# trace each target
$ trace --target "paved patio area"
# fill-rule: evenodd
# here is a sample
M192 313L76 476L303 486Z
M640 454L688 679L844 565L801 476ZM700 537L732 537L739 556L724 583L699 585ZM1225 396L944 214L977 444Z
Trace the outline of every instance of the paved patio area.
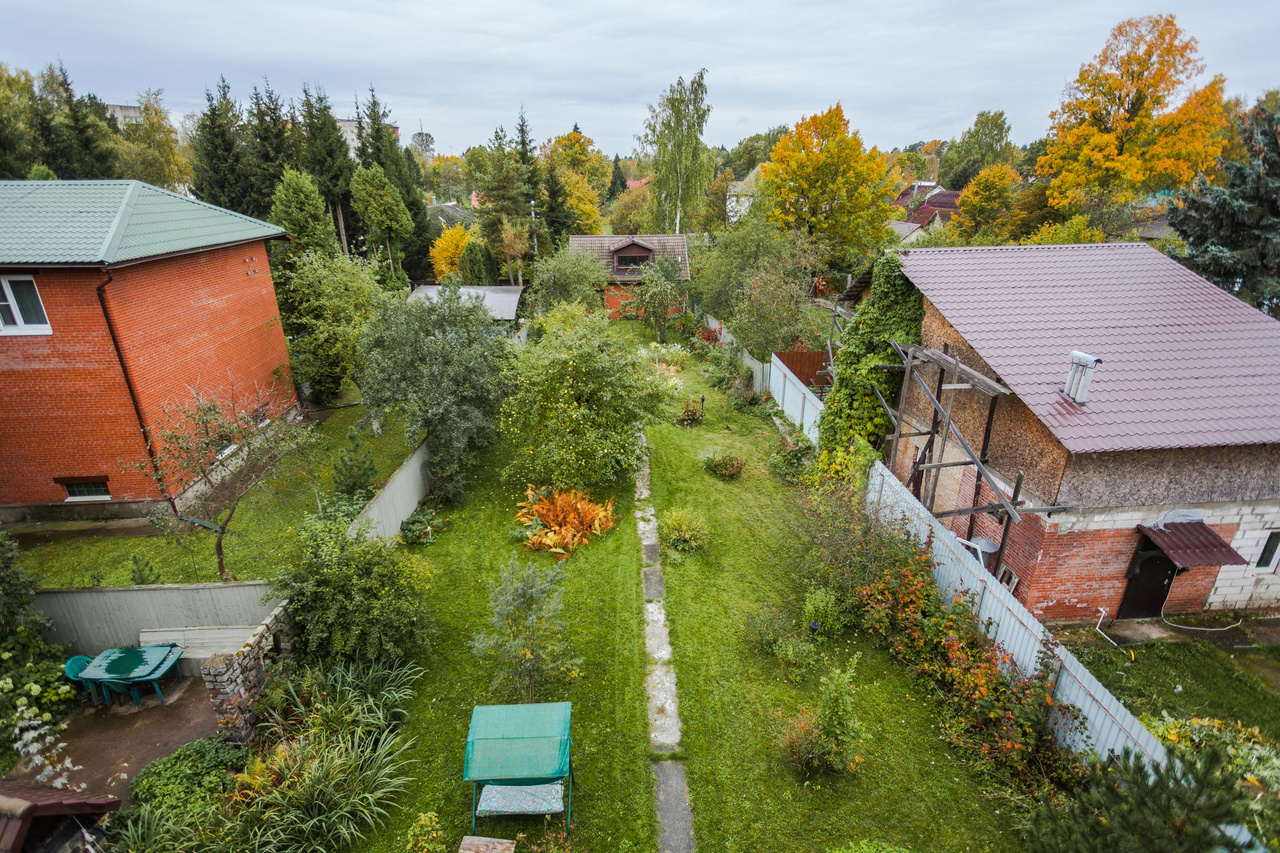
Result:
M150 761L169 755L179 746L218 733L217 721L201 679L188 677L176 684L166 679L163 685L167 704L161 706L153 693L143 693L143 707L139 709L131 703L93 710L86 706L68 718L68 728L60 737L68 746L63 753L82 769L69 774L72 785L84 784L86 793L126 797L129 781ZM31 779L34 775L15 768L8 778ZM127 774L128 780L121 779L121 774Z

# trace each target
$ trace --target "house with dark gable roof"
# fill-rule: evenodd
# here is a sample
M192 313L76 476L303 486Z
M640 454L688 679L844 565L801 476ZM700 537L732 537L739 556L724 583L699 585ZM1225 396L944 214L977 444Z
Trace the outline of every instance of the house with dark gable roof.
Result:
M923 296L922 356L903 355L913 371L895 408L905 413L885 446L891 468L943 522L974 549L1032 612L1048 620L1142 617L1215 608L1254 608L1280 605L1280 396L1280 322L1258 312L1144 243L933 249L902 252L902 271ZM1020 516L1014 524L996 489ZM951 358L973 375L949 367Z
M0 181L0 471L0 521L138 516L166 497L157 485L148 434L167 412L190 402L195 391L241 402L250 398L269 415L296 404L265 241L287 236L276 226L135 181Z
M659 234L655 235L570 235L569 249L592 256L606 269L609 282L604 294L606 306L611 312L616 310L631 297L631 288L639 285L646 265L657 257L666 257L678 263L680 280L687 281L690 277L690 270L687 241L684 235Z

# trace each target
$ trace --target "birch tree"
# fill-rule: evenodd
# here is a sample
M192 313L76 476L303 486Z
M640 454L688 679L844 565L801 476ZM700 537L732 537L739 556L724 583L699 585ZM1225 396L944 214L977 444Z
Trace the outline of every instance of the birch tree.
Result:
M640 144L653 163L655 173L651 188L651 198L656 207L657 217L667 232L680 233L683 220L696 214L714 170L714 161L710 151L701 139L711 108L706 101L705 67L686 83L682 77L672 84L656 105L650 105L644 133L637 138Z

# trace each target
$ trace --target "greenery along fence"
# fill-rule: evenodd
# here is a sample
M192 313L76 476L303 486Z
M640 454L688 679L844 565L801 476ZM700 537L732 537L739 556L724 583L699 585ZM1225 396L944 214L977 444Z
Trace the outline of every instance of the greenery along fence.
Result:
M1044 654L1051 656L1053 705L1071 705L1080 711L1080 725L1058 725L1059 741L1076 752L1096 751L1099 755L1120 754L1126 747L1158 764L1164 764L1167 752L1161 742L1066 649L1052 640L1051 634L1013 595L996 581L948 528L942 525L879 461L868 472L866 496L868 508L884 521L900 521L921 541L931 544L934 577L943 596L966 596L975 615L987 626L989 636L1009 654L1011 661L1023 674L1036 671Z
M752 370L753 388L757 393L762 394L770 390L771 378L771 365L762 363L753 357L743 348L739 348L739 360ZM730 346L737 346L737 341L723 323L711 315L703 313L702 319L707 328L717 332L723 345Z

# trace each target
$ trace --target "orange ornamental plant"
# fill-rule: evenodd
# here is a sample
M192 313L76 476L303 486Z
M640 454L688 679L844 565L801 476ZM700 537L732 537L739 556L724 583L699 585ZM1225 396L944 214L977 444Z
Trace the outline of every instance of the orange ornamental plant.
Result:
M525 546L527 550L544 550L558 555L558 561L566 560L577 547L586 543L591 537L603 535L612 529L618 518L613 514L614 502L612 498L602 504L593 502L587 494L575 489L553 491L548 487L528 485L525 500L519 504L516 520L524 528Z

